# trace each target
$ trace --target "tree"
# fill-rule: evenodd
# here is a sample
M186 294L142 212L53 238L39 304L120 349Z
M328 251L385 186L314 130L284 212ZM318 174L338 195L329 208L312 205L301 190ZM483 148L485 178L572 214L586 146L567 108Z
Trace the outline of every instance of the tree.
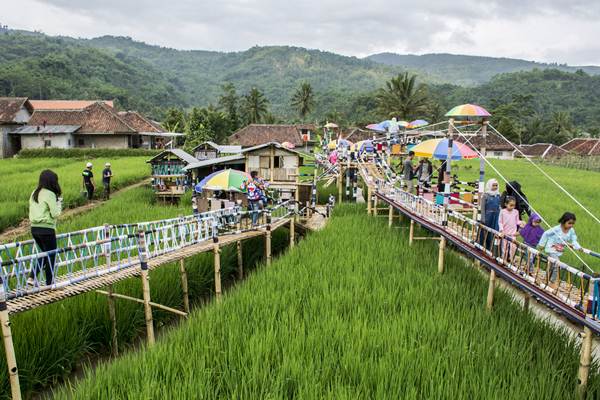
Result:
M247 124L257 123L262 121L263 117L267 114L268 110L268 106L269 102L261 91L254 87L243 98L242 106L243 114L244 119Z
M228 82L221 86L223 93L220 97L218 101L219 108L224 111L227 115L230 123L230 127L232 131L236 130L240 127L240 123L238 113L238 107L239 97L237 93L236 89L233 83Z
M574 131L570 113L563 111L558 111L553 113L550 122L550 133L551 131L550 141L555 144L561 144L567 141L572 135Z
M428 99L426 86L423 84L416 84L416 75L411 75L403 73L385 83L385 87L380 89L377 94L378 106L381 113L388 117L395 117L408 120L415 118L427 111Z
M162 124L163 128L169 132L180 132L184 130L185 126L185 114L182 110L175 108L169 108L166 112Z
M313 109L315 105L314 93L311 84L307 82L303 82L294 94L292 98L292 105L298 112L301 118L304 119Z
M202 108L194 107L188 116L185 131L185 142L184 149L189 150L203 142L210 140L220 143L224 142L226 138L231 132L228 118L225 113L219 111L210 106L207 108Z

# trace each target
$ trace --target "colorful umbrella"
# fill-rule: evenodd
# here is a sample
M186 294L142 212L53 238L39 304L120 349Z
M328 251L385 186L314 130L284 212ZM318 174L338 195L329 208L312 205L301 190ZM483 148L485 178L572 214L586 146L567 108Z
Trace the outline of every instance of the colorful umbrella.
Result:
M241 186L244 181L252 179L248 173L242 171L231 169L224 170L215 172L207 176L193 188L196 192L200 192L203 190L214 190L233 191L242 192Z
M445 114L445 116L452 117L466 116L477 117L487 117L492 116L487 110L480 106L472 104L463 104L453 108Z
M366 128L372 130L380 132L384 132L386 129L382 126L379 124L370 124L366 126Z
M289 149L294 149L295 147L295 145L293 143L286 141L280 144L282 145L282 146Z
M429 124L428 121L417 119L419 120L410 121L412 122L408 123L407 128L412 129L421 127L425 126Z
M405 121L401 120L403 121L398 121L398 125L405 128L408 127L409 123L410 122Z
M364 141L360 141L353 145L352 150L360 152L358 153L365 152L373 152L374 148L373 144L371 140L362 140Z
M432 157L436 159L444 160L447 159L448 151L448 139L432 139L421 142L410 149L414 151L416 156L423 157ZM452 152L452 160L471 159L478 158L478 155L469 147L461 142L453 141Z

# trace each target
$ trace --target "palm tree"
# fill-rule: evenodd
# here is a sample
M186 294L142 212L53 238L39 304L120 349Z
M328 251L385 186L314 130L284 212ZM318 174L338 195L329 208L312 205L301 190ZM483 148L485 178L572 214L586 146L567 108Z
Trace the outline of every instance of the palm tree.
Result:
M244 115L245 120L248 124L257 123L261 121L268 111L268 106L269 102L261 91L254 87L250 91L250 92L243 97L243 101L242 108Z
M381 112L389 117L398 117L402 119L412 119L417 117L427 111L428 99L425 84L416 84L416 75L411 75L404 73L397 76L386 83L385 87L380 89L377 95L378 107Z
M314 107L315 103L314 94L311 84L307 82L303 82L297 90L293 96L291 101L292 106L296 108L299 113L300 117L303 119L311 112Z

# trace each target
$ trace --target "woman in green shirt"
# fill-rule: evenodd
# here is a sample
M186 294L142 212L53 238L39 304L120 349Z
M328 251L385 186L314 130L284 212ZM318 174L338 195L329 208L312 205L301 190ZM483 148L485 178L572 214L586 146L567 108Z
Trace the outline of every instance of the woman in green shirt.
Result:
M43 170L40 175L38 186L30 197L29 204L29 218L31 225L31 234L37 245L42 252L48 252L57 249L56 228L56 221L62 210L62 206L61 189L58 182L58 176L52 170ZM51 285L53 280L53 273L55 262L56 254L52 253L44 257L39 258L36 267L32 270L26 284L33 286L39 286L40 279L39 274L44 269L46 285Z

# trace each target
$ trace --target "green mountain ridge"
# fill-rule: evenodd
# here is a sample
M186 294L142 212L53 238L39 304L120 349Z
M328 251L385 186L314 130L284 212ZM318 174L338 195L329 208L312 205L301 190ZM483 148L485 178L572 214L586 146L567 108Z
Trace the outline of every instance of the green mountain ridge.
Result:
M528 71L536 69L555 69L565 72L575 72L581 70L591 75L600 75L600 66L570 66L565 64L551 63L544 63L520 59L462 55L443 53L436 53L419 55L387 53L368 55L365 59L385 65L394 66L417 70L437 77L446 83L453 83L459 85L473 86L488 82L496 75L506 73Z

